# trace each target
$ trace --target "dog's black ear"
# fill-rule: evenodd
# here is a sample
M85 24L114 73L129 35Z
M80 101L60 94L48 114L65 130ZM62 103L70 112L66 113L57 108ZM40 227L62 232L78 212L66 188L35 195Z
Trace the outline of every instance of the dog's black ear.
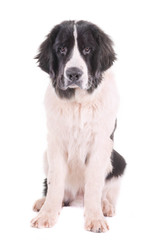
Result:
M100 49L100 65L101 71L104 71L111 67L116 59L116 55L113 48L113 43L109 36L103 32L103 31L99 29L99 31L97 31L98 37L98 42Z
M59 27L58 25L47 35L46 39L40 46L38 55L34 58L38 60L37 62L40 64L38 66L44 71L53 76L54 74L54 68L56 64L56 61L53 50L53 45L55 41L57 35L59 31Z

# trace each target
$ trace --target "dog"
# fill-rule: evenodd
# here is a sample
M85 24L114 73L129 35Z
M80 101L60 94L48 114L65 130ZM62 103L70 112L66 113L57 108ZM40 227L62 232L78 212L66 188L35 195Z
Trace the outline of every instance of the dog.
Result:
M120 182L126 166L126 163L123 157L113 149L113 143L114 133L116 126L116 118L119 102L119 98L111 67L116 59L116 55L113 48L113 43L109 36L102 31L98 26L86 21L64 21L53 28L41 45L37 56L36 57L40 68L48 74L51 80L45 95L45 105L47 120L48 135L47 136L47 149L44 154L45 170L46 177L45 182L44 197L36 202L34 206L34 210L39 212L37 216L31 222L32 227L41 228L51 227L55 225L62 206L71 205L80 198L84 203L85 230L96 232L105 232L109 228L105 216L112 217L115 213L115 206L120 186Z

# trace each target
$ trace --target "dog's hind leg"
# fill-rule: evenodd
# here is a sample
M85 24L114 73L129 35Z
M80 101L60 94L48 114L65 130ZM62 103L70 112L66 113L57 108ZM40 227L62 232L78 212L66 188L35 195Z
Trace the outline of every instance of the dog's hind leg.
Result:
M102 198L102 207L103 215L109 217L111 217L115 215L115 208L118 195L120 187L120 179L121 177L117 178L112 178L112 179L107 181L105 184L103 191Z
M42 197L44 198L39 199L34 203L33 207L33 211L38 212L39 212L45 201L45 197Z
M103 189L102 198L102 209L104 216L108 216L110 217L115 215L115 207L118 195L119 192L121 179L123 174L126 167L126 163L124 159L119 153L114 150L113 151L111 156L111 160L113 168L112 172L107 175L106 177L105 184Z

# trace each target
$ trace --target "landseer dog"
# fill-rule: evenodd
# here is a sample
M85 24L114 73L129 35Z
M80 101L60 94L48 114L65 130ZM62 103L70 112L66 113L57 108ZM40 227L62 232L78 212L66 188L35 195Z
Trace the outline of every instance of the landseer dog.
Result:
M49 74L51 81L46 92L45 99L45 106L47 118L48 135L47 140L47 149L44 155L45 169L46 178L45 183L44 197L37 201L34 206L34 211L39 211L38 216L31 221L31 226L39 228L48 227L52 227L56 222L62 206L70 205L74 205L75 201L82 199L84 205L85 229L94 232L104 232L109 228L104 216L113 216L115 212L115 206L121 180L126 164L122 156L113 149L113 137L116 124L116 117L118 106L118 95L112 72L110 68L116 59L112 41L100 28L90 22L82 21L66 21L54 27L40 47L39 54L35 57L38 59L39 67L44 71Z

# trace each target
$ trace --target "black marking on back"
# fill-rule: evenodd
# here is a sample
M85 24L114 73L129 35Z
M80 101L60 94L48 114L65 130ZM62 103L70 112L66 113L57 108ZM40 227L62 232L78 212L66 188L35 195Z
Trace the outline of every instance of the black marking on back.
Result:
M107 175L106 180L110 180L113 177L117 177L122 176L126 167L126 163L124 159L117 151L113 150L111 156L111 160L113 168L112 172Z

